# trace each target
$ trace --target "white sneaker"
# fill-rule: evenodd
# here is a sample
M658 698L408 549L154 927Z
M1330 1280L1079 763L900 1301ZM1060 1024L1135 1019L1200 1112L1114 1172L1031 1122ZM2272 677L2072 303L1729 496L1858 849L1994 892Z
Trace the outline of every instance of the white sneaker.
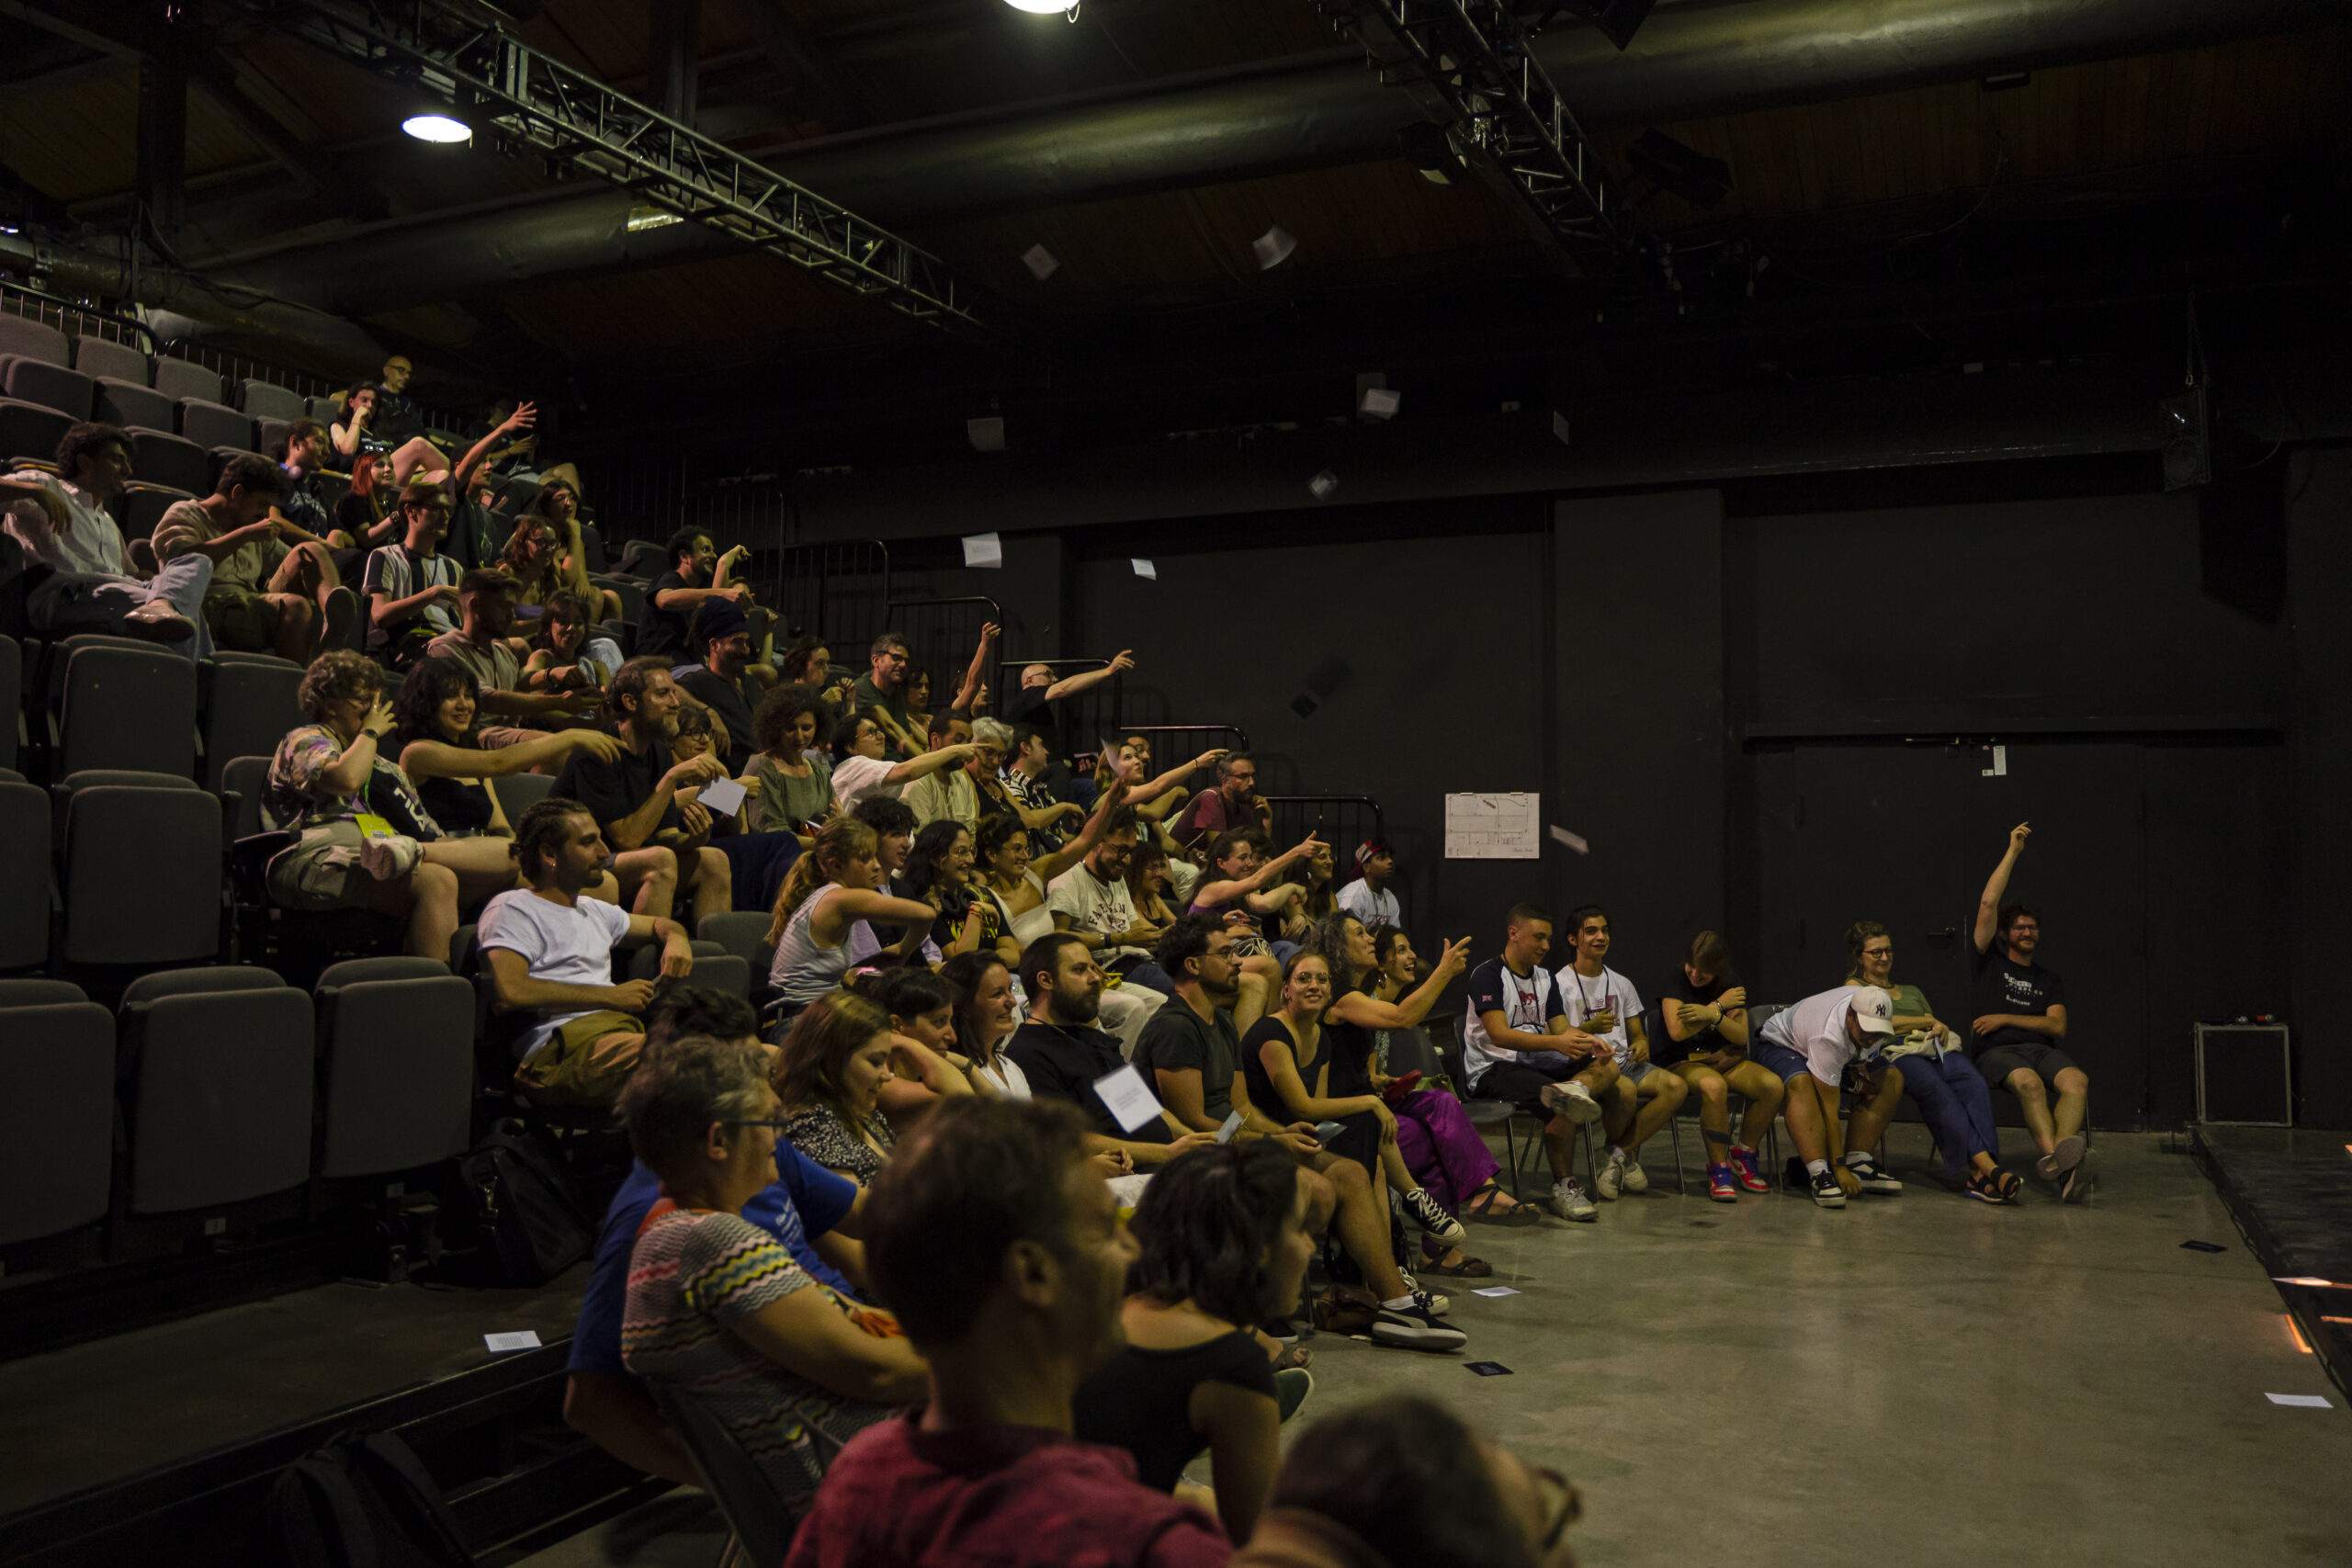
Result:
M1623 1162L1621 1173L1621 1179L1623 1190L1630 1192L1641 1192L1646 1190L1649 1185L1648 1179L1643 1167L1639 1164L1637 1156L1628 1156Z
M1604 1201L1616 1201L1620 1195L1624 1163L1622 1155L1612 1149L1606 1160L1601 1163L1596 1176L1596 1194Z
M1545 1107L1565 1117L1573 1123L1583 1124L1598 1121L1603 1111L1584 1086L1573 1080L1545 1084L1540 1091L1540 1100Z
M389 881L405 877L422 860L421 845L414 839L401 835L363 837L360 851L361 863L370 876L379 881Z
M1597 1220L1597 1208L1583 1193L1572 1178L1554 1182L1549 1206L1554 1213L1566 1220L1589 1223Z

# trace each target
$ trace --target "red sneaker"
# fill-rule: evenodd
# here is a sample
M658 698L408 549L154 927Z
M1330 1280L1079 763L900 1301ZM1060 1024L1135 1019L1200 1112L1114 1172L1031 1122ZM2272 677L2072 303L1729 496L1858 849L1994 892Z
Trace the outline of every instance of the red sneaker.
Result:
M1748 1192L1761 1194L1770 1192L1770 1185L1758 1172L1757 1152L1752 1149L1735 1146L1730 1152L1737 1183Z
M1717 1202L1736 1203L1737 1190L1734 1185L1732 1168L1726 1164L1712 1164L1707 1167L1710 1198Z

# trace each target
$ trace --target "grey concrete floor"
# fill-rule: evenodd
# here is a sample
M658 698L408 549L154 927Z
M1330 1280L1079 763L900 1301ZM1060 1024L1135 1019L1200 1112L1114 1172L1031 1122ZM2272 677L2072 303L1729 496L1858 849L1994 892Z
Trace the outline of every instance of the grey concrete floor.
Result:
M1471 1346L1462 1356L1424 1356L1320 1335L1311 1341L1317 1389L1300 1420L1376 1392L1406 1388L1443 1397L1525 1458L1561 1468L1583 1488L1586 1519L1573 1538L1586 1568L2006 1568L2020 1564L2352 1564L2352 1418L2313 1357L2297 1350L2278 1296L2199 1171L2154 1136L2100 1135L2090 1198L2066 1209L2036 1185L2022 1208L1992 1210L1935 1185L1921 1128L1897 1126L1889 1154L1910 1179L1907 1193L1826 1213L1794 1197L1744 1198L1736 1207L1673 1194L1656 1145L1652 1192L1605 1205L1598 1224L1512 1231L1474 1225L1471 1249L1496 1265L1494 1280L1444 1282ZM531 1568L709 1563L719 1538L683 1494L530 1559ZM2326 1395L2326 1411L2273 1406L2270 1392ZM1499 1359L1514 1375L1479 1379L1463 1362ZM1516 1297L1472 1298L1479 1283L1517 1286ZM2225 1245L2217 1256L2180 1249L2191 1237Z

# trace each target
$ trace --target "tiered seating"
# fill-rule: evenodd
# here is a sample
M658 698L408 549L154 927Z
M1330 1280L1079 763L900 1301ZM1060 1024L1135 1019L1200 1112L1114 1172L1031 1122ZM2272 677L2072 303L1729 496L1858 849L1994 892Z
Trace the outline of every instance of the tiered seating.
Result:
M0 453L11 458L49 457L74 420L88 418L92 393L88 376L74 371L66 338L53 328L16 316L0 314Z

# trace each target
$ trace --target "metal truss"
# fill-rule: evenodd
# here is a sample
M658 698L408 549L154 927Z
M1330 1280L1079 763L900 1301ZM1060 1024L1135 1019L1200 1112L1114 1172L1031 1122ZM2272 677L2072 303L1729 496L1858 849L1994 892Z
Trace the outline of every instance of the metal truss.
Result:
M1534 55L1529 32L1507 4L1492 0L1317 0L1322 10L1363 42L1384 83L1403 85L1431 118L1451 125L1454 141L1518 201L1559 254L1582 271L1609 267L1639 251L1633 218L1575 116Z
M475 132L529 149L634 192L649 204L729 234L919 320L966 333L989 333L977 290L959 280L939 257L508 35L485 17L444 0L388 0L361 6L325 0L246 1L277 26L311 45L447 102Z

